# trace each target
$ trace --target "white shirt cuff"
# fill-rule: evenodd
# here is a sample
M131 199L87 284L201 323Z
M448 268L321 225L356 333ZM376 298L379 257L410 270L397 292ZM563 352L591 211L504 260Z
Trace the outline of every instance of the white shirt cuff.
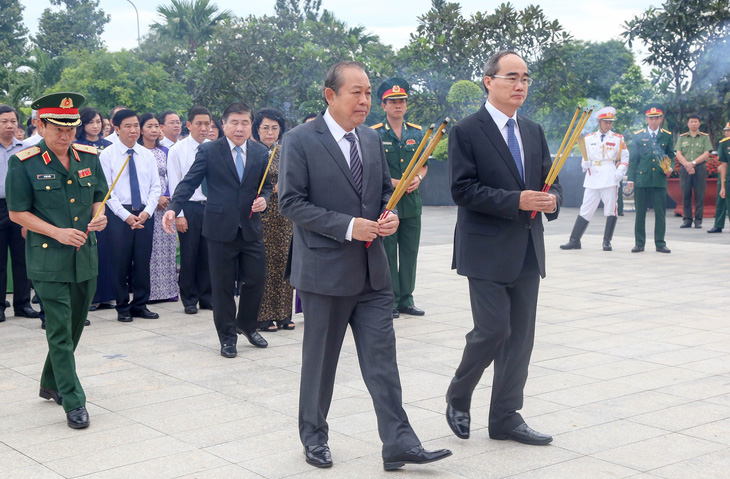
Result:
M355 218L353 217L350 222L346 233L345 238L348 241L352 241L352 235L354 224Z

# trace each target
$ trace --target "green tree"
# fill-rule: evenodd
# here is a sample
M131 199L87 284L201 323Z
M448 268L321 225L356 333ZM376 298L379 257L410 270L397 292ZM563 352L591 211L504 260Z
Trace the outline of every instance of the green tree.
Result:
M138 59L135 53L125 50L114 52L100 50L93 55L75 54L75 63L63 71L60 80L50 91L76 91L86 96L88 105L94 106L102 111L108 111L119 103L140 112L151 112L158 113L164 110L186 111L192 104L191 99L186 93L183 85L173 80L161 64L149 64Z
M20 105L25 101L31 101L40 97L51 87L60 80L62 72L67 65L69 59L65 56L60 56L53 58L46 52L35 46L24 59L18 60L18 65L21 67L14 77L14 83L10 90L9 98L12 104L16 105Z
M691 98L685 94L701 79L697 75L701 57L710 47L718 42L726 42L730 31L730 0L666 0L660 8L651 7L644 12L625 23L623 35L629 46L640 39L646 46L650 54L642 61L654 67L653 80L661 93L666 95L669 101L667 107L675 114L673 119L675 134L680 130L685 110L694 109Z
M611 88L609 104L616 109L616 119L613 130L626 135L628 141L635 131L644 126L645 116L644 107L656 99L656 90L649 81L643 78L640 69L637 65L633 65L624 73L619 81Z
M194 52L211 38L217 25L231 18L231 12L227 10L217 13L219 8L208 0L171 0L170 5L158 6L157 11L162 18L162 22L153 23L150 28L164 40L172 40L173 44L180 43L186 46L189 52Z
M99 6L99 0L49 0L51 4L62 8L56 12L48 8L44 10L39 21L38 33L33 39L37 46L53 58L72 50L85 51L94 51L102 47L101 35L106 24L111 20Z
M21 3L15 0L0 0L0 11L2 11L2 15L0 15L0 102L6 101L11 86L15 80L14 70L13 65L18 58L24 55L26 48L26 36L28 32L23 23L22 15L24 7Z
M472 81L466 80L460 80L452 85L447 96L447 100L450 106L451 111L456 115L452 120L457 121L477 111L483 102L485 96L482 88Z

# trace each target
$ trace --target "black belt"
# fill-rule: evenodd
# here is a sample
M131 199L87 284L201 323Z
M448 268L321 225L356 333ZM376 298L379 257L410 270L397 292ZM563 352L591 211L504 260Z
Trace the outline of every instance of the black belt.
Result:
M136 209L131 206L133 205L122 205L124 208L131 212L140 212L144 210L145 209L145 205L141 205L139 209Z
M204 206L205 206L207 202L207 200L196 201L190 200L187 202L192 203L200 204Z

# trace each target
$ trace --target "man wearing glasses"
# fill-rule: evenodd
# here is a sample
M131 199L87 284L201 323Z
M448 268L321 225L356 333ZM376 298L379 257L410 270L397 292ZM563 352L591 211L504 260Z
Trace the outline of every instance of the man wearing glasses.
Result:
M494 361L494 375L489 415L489 437L498 440L509 439L526 444L547 445L553 437L530 429L517 411L523 407L524 390L534 338L537 301L540 278L545 276L545 262L542 213L550 220L556 220L562 200L560 187L557 180L546 193L541 191L553 162L541 126L517 114L532 81L525 61L513 51L501 51L490 57L485 64L483 82L489 97L483 109L457 123L451 130L448 147L452 196L458 208L452 267L461 275L468 277L474 328L467 336L463 357L447 392L447 422L458 438L469 438L471 396L485 369ZM531 218L533 210L539 213Z

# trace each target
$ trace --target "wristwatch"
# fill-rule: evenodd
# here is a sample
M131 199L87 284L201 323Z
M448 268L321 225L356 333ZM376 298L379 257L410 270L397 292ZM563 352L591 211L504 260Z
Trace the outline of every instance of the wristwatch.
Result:
M696 166L696 160L693 160L692 163L693 166Z
M420 181L423 181L423 177L419 174L415 175L418 177Z

